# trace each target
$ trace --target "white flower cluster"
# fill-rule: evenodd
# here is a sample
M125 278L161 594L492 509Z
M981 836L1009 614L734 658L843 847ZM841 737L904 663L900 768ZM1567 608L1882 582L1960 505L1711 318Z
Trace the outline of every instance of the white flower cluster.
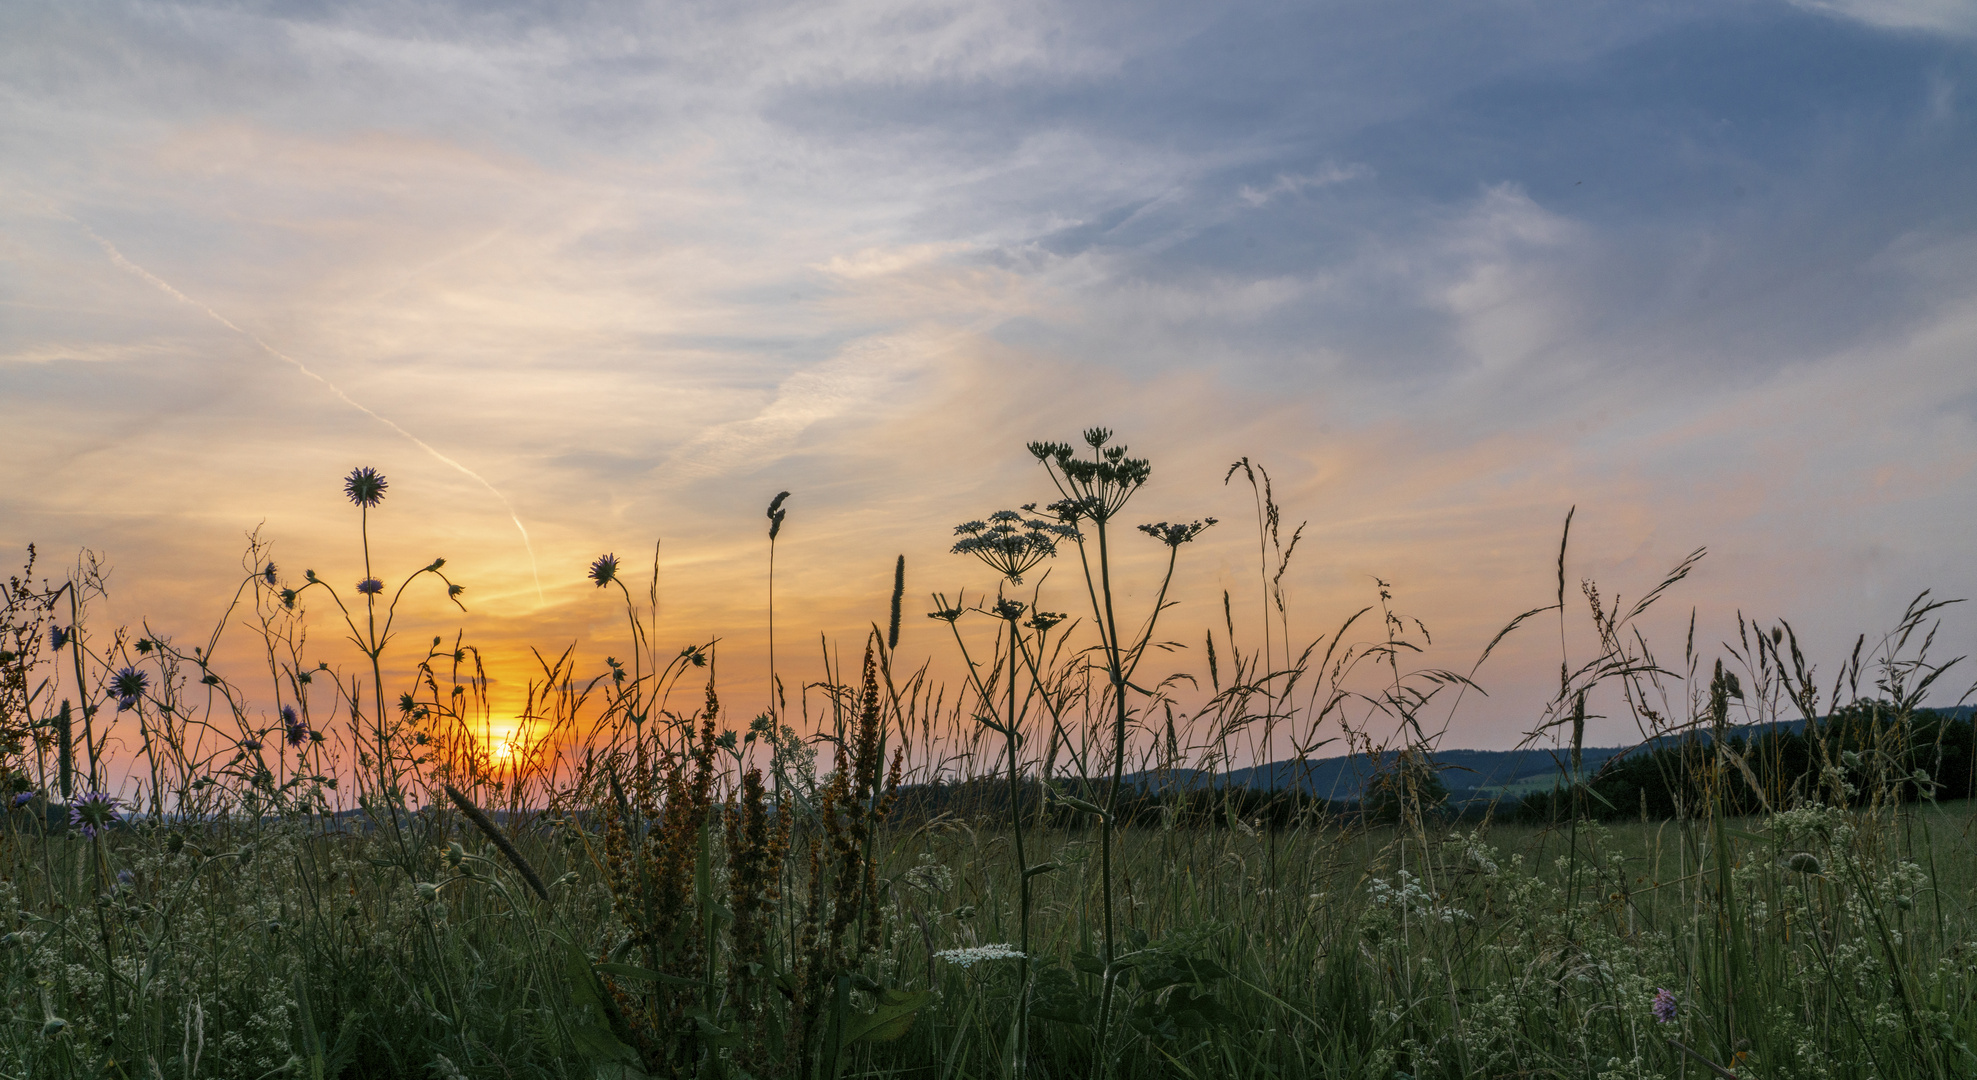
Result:
M1019 960L1024 958L1025 954L1012 948L1009 943L999 943L940 951L934 954L940 959L966 969L978 962L1005 960Z
M1448 924L1471 918L1468 913L1452 906L1441 905L1420 885L1419 880L1406 871L1398 871L1394 882L1375 878L1369 885L1368 890L1373 903L1395 909L1407 914Z

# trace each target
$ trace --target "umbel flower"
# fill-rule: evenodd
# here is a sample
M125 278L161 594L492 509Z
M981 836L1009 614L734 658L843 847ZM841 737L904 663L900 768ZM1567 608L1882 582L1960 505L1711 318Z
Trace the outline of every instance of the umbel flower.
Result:
M953 553L974 555L1014 583L1021 584L1023 575L1043 560L1056 554L1058 540L1076 540L1076 527L1024 516L1016 511L1003 510L990 515L987 521L972 521L956 526L955 533L963 537L951 549ZM1023 509L1034 512L1035 504L1027 504Z
M615 554L607 553L596 559L589 568L588 577L601 589L616 580L619 565L619 561Z
M1033 442L1027 446L1038 461L1052 469L1054 478L1065 498L1046 508L1068 525L1082 519L1108 521L1150 477L1150 464L1147 460L1126 457L1127 446L1105 446L1112 436L1110 429L1092 428L1083 433L1083 441L1095 452L1092 458L1079 457L1076 448L1067 443Z
M384 477L373 468L367 466L354 469L345 480L345 492L354 504L362 508L374 508L380 504L388 485Z
M979 962L1006 960L1019 960L1025 957L1024 953L1015 949L1008 943L996 943L941 951L934 954L937 958L956 965L965 969Z
M1657 1023L1666 1024L1675 1021L1678 1014L1678 1003L1674 994L1666 988L1658 988L1651 1002L1651 1012Z
M103 792L87 792L77 797L70 805L70 824L78 828L86 837L95 838L101 830L109 829L116 819L116 811L119 804L117 799Z
M366 578L359 582L356 587L358 592L367 596L380 594L383 590L384 586L383 582L376 578Z
M1207 528L1216 524L1218 519L1212 518L1180 523L1163 522L1138 526L1139 530L1161 541L1171 548L1175 548L1184 543L1191 541Z
M118 711L126 711L136 706L148 687L148 679L144 673L132 667L124 667L115 674L111 681L111 689L118 699Z

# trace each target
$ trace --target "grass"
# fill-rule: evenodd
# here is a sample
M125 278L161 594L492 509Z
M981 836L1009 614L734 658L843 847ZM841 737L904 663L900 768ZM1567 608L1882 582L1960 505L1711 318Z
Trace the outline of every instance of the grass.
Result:
M512 758L496 759L483 737L486 683L470 646L434 640L397 696L384 687L393 614L429 577L457 600L440 562L346 598L312 573L292 585L253 547L231 621L191 648L147 629L93 634L86 613L102 582L84 570L58 586L10 583L0 666L6 769L18 793L0 840L0 1076L11 1077L1065 1077L1951 1077L1977 1074L1977 816L1969 802L1931 803L1896 753L1869 750L1768 795L1769 813L1735 817L1747 771L1730 747L1699 756L1668 819L1514 821L1508 802L1482 822L1438 815L1428 706L1453 708L1474 673L1407 667L1414 645L1388 593L1325 639L1295 648L1276 583L1294 551L1260 466L1237 463L1255 489L1264 600L1277 625L1254 652L1239 648L1233 620L1207 635L1194 683L1149 677L1161 610L1118 611L1105 530L1150 470L1092 432L1089 459L1051 443L1037 449L1066 499L1039 517L996 516L960 531L1004 582L994 602L935 602L972 674L957 694L892 652L898 633L874 629L857 671L832 668L745 721L725 709L707 646L661 651L650 614L606 556L589 573L625 605L629 658L585 679L570 654L546 654ZM1631 621L1582 589L1604 650L1568 676L1533 735L1578 728L1588 692L1617 697L1652 737L1875 701L1874 723L1901 730L1952 664L1928 659L1938 607L1924 599L1821 693L1786 628L1744 631L1706 676L1692 643L1678 666L1655 659ZM1314 802L1280 814L1212 788L1174 794L1152 808L1119 795L1128 771L1229 768L1243 748L1305 740L1321 730L1396 761L1361 813ZM1044 612L1020 574L1073 548L1087 574L1083 617ZM305 601L316 596L361 650L355 672L325 666L306 645ZM228 627L265 653L268 700L258 702L217 670ZM116 817L69 822L113 765L127 776ZM1146 528L1168 551L1167 581L1207 521ZM366 521L364 575L383 484L350 492ZM936 780L965 794L939 803L919 796ZM1557 617L1567 615L1562 544Z

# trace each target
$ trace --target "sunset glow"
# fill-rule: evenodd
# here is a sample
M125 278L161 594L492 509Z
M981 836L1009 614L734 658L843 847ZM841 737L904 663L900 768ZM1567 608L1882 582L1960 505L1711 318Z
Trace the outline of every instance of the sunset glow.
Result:
M430 579L406 588L393 629L400 646L463 632L488 674L489 709L514 716L566 647L580 687L634 654L622 593L585 577L596 558L615 552L631 599L658 608L648 660L716 640L724 715L737 727L770 707L767 502L791 491L775 559L775 659L792 704L886 620L896 557L907 560L900 660L958 685L963 673L932 594L988 596L994 575L950 551L954 525L1055 495L1024 444L1104 424L1155 466L1132 523L1220 518L1179 560L1166 671L1205 678L1204 635L1232 624L1244 648L1320 639L1391 583L1396 612L1433 633L1427 662L1465 671L1509 618L1555 601L1561 524L1576 506L1564 591L1580 619L1583 581L1632 599L1699 546L1710 552L1649 627L1678 653L1693 610L1704 647L1736 636L1739 618L1789 619L1822 664L1894 620L1914 594L1977 595L1967 538L1977 516L1977 210L1967 186L1977 155L1977 27L1946 5L1767 3L1582 9L1432 4L1369 53L1381 5L1250 8L940 5L923 20L857 3L703 11L686 37L655 7L500 15L447 3L294 10L112 5L86 29L57 7L19 4L0 17L1 424L12 435L0 543L37 546L58 578L86 547L114 567L98 620L204 640L242 577L237 555L256 528L291 588L311 568L346 597L371 572L390 588L442 555L465 613ZM1448 736L1464 746L1511 746L1556 689L1559 651L1585 656L1591 631L1524 629L1500 644ZM1253 491L1229 467L1244 457L1267 468L1285 533L1308 522L1281 579L1261 555ZM311 647L345 674L369 668L321 591L303 597ZM1031 575L1039 606L1081 616L1091 607L1071 559ZM341 478L360 465L390 478L368 520L371 567ZM1144 605L1164 552L1137 534L1121 542L1125 588ZM237 624L212 661L242 678L266 665ZM410 647L383 657L394 697L420 658ZM1950 653L1977 643L1960 622L1943 631Z

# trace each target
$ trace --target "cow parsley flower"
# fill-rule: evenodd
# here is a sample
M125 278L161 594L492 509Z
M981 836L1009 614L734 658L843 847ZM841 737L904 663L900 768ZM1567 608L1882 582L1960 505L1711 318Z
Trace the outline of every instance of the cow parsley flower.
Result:
M940 951L935 954L937 958L965 969L979 962L1006 960L1020 960L1025 958L1025 954L1016 950L1008 943L999 943Z

